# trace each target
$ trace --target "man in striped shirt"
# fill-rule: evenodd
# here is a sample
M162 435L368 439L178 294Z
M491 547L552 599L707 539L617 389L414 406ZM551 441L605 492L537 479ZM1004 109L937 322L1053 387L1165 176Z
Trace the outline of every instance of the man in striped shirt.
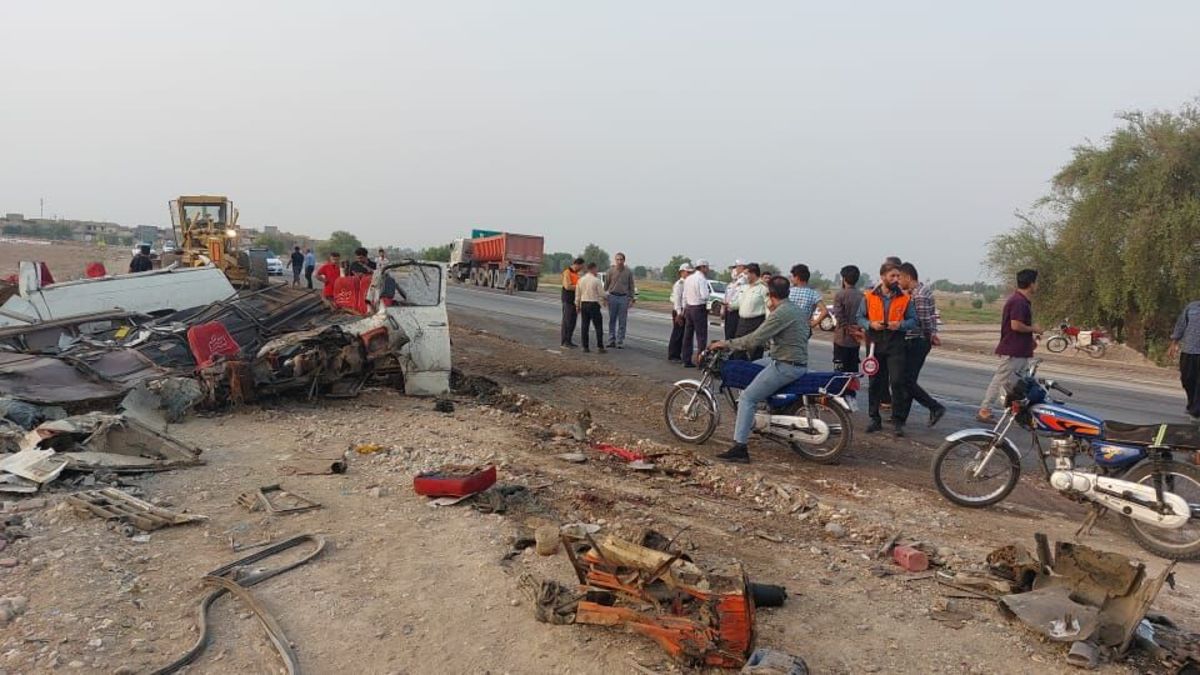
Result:
M807 318L809 329L809 335L811 338L811 329L817 327L824 318L828 315L828 311L823 302L821 293L808 285L811 277L810 269L804 264L797 264L790 269L792 285L789 294L789 301L796 305L801 311L801 315Z
M911 400L918 402L929 411L929 425L934 426L945 415L945 408L919 385L919 376L932 347L940 345L936 313L936 304L932 288L919 281L918 271L911 262L905 262L900 267L900 286L910 295L917 319L917 326L906 333L905 379Z

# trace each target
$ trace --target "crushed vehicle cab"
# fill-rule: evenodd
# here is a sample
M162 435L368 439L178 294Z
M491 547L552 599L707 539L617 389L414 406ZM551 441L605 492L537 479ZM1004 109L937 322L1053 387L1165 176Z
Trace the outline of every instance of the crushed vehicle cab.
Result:
M323 393L327 396L354 396L370 377L402 377L404 390L407 395L434 396L448 394L450 386L451 355L446 304L446 265L434 262L405 261L389 264L375 271L367 294L369 306L376 309L363 317L281 336L262 345L253 362L254 378L260 393L295 389L300 383L311 387L310 394Z

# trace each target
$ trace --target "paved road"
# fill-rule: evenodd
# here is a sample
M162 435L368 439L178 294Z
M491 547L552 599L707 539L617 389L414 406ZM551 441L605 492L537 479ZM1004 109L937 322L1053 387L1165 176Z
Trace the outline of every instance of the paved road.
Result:
M1108 378L1073 373L1056 364L1042 367L1041 373L1060 381L1074 392L1073 403L1097 416L1137 423L1186 422L1184 397L1179 386L1114 381ZM468 310L472 327L557 350L561 307L556 298L541 294L519 294L510 296L492 290L452 285L449 294L450 309ZM922 431L924 410L916 405L910 420L910 436L935 444L943 434L959 428L974 426L973 414L993 372L992 366L986 361L949 355L932 355L922 375L922 382L934 397L947 402L951 413L939 424L938 433ZM626 349L602 357L625 362L642 374L668 383L696 373L665 361L666 346L670 331L670 317L663 312L635 309L630 312ZM814 340L810 347L810 362L823 368L833 360L829 342ZM719 328L713 324L709 335L715 337Z

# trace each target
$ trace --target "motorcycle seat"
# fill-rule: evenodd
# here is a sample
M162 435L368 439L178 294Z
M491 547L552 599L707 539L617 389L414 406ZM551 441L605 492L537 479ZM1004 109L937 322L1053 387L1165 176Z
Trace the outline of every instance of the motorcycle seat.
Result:
M819 393L822 388L837 393L845 384L845 380L851 377L855 374L840 372L806 372L803 376L777 391L773 396L789 395L794 396ZM731 360L723 363L721 375L723 388L745 389L763 368L749 361Z
M1147 425L1131 424L1118 421L1104 421L1104 439L1116 442L1147 446L1158 444L1175 448L1200 449L1200 428L1186 424L1151 424Z

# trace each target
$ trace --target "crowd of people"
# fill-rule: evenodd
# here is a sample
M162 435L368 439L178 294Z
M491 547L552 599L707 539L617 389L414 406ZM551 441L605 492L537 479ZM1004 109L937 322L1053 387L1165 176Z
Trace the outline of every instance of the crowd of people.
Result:
M626 256L618 252L614 257L614 262L601 281L597 264L577 257L561 274L562 317L560 341L563 348L574 349L580 347L574 340L575 328L580 327L580 341L584 352L591 352L590 331L594 329L596 346L598 353L605 353L610 349L623 349L625 345L629 311L636 301L637 289L633 272L626 264ZM609 314L607 343L605 342L603 306L608 306Z

